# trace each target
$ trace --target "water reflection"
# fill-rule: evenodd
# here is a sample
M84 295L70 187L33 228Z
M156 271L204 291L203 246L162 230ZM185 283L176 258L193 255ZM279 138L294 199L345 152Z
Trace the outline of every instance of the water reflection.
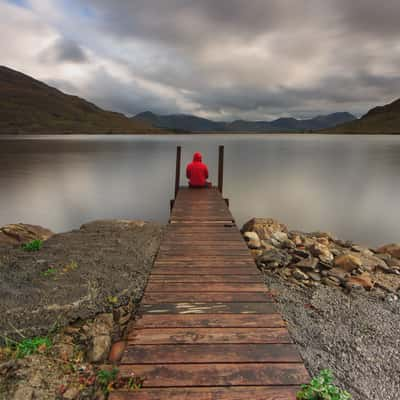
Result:
M116 136L91 137L79 136L0 139L0 225L21 221L45 226L59 232L79 227L83 222L100 218L122 218L167 221L169 200L172 196L175 161L175 147L178 143L184 147L183 158L184 166L190 159L195 150L203 152L215 183L217 172L217 144L225 144L225 195L231 199L231 207L239 225L253 216L274 216L294 229L331 231L341 237L372 245L400 240L398 171L400 167L400 138L393 136L340 136L286 135L252 136L203 135L199 136L142 136L138 137Z

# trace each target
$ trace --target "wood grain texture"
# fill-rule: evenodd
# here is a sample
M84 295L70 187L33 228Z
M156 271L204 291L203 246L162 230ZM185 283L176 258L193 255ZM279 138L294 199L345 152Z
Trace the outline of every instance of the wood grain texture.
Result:
M146 292L142 302L143 305L152 304L179 303L193 303L200 302L204 303L225 302L237 302L241 303L256 302L272 302L273 300L272 295L267 291L262 293L258 292L174 292L157 292L153 291L151 292Z
M109 397L109 400L296 400L296 394L301 388L293 385L288 387L282 386L277 387L269 386L263 386L259 387L228 387L186 388L145 389L135 392L112 392Z
M145 314L138 317L135 324L135 328L151 328L200 327L216 327L225 328L229 327L233 328L236 327L241 328L245 327L272 328L285 327L286 324L281 317L280 314L196 314L174 315L175 314L159 315Z
M137 344L192 344L201 343L205 344L226 343L245 343L249 344L258 343L274 343L279 344L292 343L286 328L227 328L222 328L136 328L128 334L128 343Z
M270 363L222 364L161 364L154 365L144 365L138 364L120 365L119 370L121 376L129 376L132 372L145 378L144 384L144 388L151 387L188 387L211 386L260 385L264 386L271 385L300 385L307 382L309 378L308 374L303 365L298 363L280 364Z

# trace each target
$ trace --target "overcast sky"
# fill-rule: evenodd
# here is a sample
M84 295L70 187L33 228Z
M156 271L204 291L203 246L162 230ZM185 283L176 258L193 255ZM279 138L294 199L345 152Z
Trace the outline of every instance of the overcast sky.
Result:
M339 111L348 111L360 115L375 105L387 103L400 97L400 0L245 0L0 0L0 63L38 78L68 93L79 95L103 107L131 115L148 109L158 113L190 113L219 120L244 119L270 119L283 116L306 117Z

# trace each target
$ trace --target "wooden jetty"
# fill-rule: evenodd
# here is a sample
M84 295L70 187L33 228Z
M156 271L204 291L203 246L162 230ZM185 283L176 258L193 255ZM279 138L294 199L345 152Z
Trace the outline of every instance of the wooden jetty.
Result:
M145 378L143 388L137 391L113 391L109 400L184 400L295 400L300 385L310 380L302 360L270 295L221 193L217 188L191 189L178 187L169 222L140 307L139 315L128 333L127 344L118 365L120 374L125 377L132 373Z

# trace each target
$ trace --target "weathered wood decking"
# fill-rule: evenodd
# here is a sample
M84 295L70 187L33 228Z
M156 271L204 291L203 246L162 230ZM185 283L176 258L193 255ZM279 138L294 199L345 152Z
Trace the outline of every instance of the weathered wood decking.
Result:
M171 214L171 218L141 304L140 315L128 336L128 343L119 365L120 374L124 375L132 373L145 377L144 388L136 392L112 392L110 400L154 400L158 399L181 400L294 400L300 384L304 383L310 379L300 356L288 333L285 323L276 311L274 303L236 226L227 205L218 191L213 189L180 189Z

